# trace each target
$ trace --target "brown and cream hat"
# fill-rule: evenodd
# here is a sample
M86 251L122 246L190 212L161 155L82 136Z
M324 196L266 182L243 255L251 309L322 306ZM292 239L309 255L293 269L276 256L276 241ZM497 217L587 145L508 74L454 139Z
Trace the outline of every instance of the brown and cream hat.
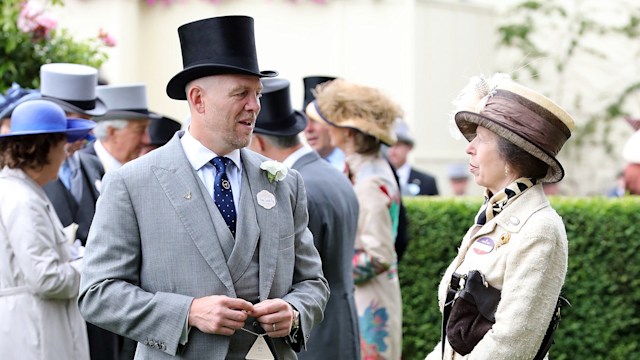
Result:
M575 124L573 118L563 109L551 100L537 92L515 82L503 74L498 74L489 81L479 77L473 78L454 103L459 106L454 116L456 126L467 140L471 141L475 138L477 126L482 126L511 142L549 165L547 175L540 181L550 183L561 181L564 176L564 169L556 157L564 144L570 137ZM476 98L479 102L463 100L466 98Z
M355 129L378 139L386 145L393 145L397 140L394 128L395 119L401 115L401 110L396 104L379 90L374 88L353 83L339 79L318 85L314 90L316 99L307 105L305 111L312 121L324 121L334 126Z

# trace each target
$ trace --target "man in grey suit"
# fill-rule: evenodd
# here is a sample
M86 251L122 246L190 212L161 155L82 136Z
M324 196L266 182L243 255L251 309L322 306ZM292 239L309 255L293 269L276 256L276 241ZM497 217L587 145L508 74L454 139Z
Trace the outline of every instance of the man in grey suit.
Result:
M305 348L312 328L321 321L329 293L328 285L322 274L321 261L307 226L306 196L301 176L293 170L288 173L281 164L270 164L267 159L246 149L260 108L261 77L276 76L277 72L259 71L255 48L252 17L230 16L207 19L180 26L179 31L185 68L168 82L167 93L171 98L188 100L192 120L188 130L179 132L163 147L106 174L86 250L78 303L85 319L137 341L136 359L161 359L174 357L184 359L296 359L295 351Z
M354 287L352 262L358 218L358 202L352 187L346 176L320 157L311 147L302 144L298 134L304 130L308 120L303 113L293 110L290 102L289 81L282 79L263 79L263 95L261 99L262 108L257 120L251 145L252 149L266 156L282 162L289 167L300 172L304 180L307 194L309 217L309 228L313 234L315 245L322 259L324 273L329 283L331 294L325 312L325 319L311 334L311 341L306 352L299 353L299 359L360 359L359 330L354 298Z

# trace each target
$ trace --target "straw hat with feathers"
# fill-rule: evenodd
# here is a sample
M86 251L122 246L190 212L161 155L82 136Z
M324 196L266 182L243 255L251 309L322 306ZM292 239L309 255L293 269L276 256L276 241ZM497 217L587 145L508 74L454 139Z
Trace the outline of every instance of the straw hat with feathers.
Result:
M393 145L397 140L394 130L395 119L402 115L401 108L378 89L349 82L342 79L337 79L332 81L318 85L313 91L316 99L307 105L306 110L307 115L314 120L322 120L334 126L355 129L374 137L388 145Z
M526 87L512 81L508 75L498 73L488 79L481 77L473 77L454 102L456 109L453 120L457 129L469 142L475 138L477 126L481 126L495 133L549 165L546 176L540 181L551 183L560 181L564 176L564 169L556 157L563 145L568 140L575 125L573 118L563 109L545 96Z

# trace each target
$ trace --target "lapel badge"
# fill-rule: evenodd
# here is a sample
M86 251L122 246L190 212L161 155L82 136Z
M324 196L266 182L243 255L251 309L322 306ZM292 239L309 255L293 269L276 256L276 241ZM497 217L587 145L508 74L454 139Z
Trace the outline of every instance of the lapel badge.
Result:
M257 195L257 200L259 205L268 210L273 208L276 204L276 200L274 195L268 191L266 190L261 190Z
M190 200L192 196L190 191L188 191L184 196L184 197L186 200Z
M486 237L481 237L480 239L476 240L472 246L473 251L477 254L480 255L484 255L489 253L493 251L495 247L495 243L494 240L489 237L484 236Z
M230 189L230 185L229 181L225 179L226 180L222 180L221 184L222 186L225 190L229 190Z
M502 235L501 233L500 239L498 245L499 246L507 244L509 242L511 235L510 233L503 233Z

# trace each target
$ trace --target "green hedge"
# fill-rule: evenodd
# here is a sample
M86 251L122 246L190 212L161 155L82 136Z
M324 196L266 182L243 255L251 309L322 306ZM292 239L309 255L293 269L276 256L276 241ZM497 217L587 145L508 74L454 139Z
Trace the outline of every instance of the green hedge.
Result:
M640 358L640 198L629 197L621 199L593 198L551 198L552 205L564 220L569 242L569 268L563 292L572 303L572 308L563 309L563 319L556 333L556 343L549 354L552 360L578 359L607 360ZM437 305L437 287L444 271L455 255L456 250L481 204L481 198L454 199L425 197L405 200L410 223L409 227L410 243L399 268L403 300L403 360L423 359L433 348L439 339L441 317Z

